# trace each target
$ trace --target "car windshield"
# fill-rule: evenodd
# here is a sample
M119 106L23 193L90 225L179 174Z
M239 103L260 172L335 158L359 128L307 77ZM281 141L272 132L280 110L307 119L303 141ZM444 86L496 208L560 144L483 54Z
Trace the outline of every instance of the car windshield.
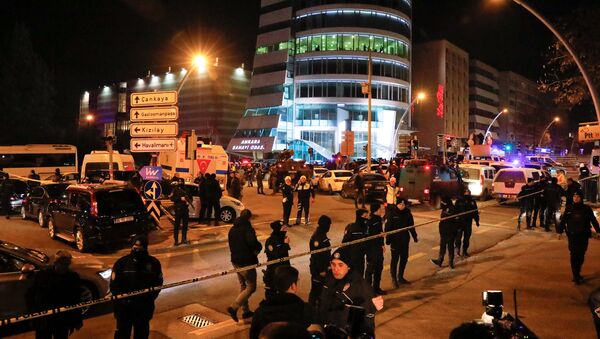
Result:
M327 169L323 169L317 168L319 169L314 169L314 172L318 174L321 174L327 172Z
M112 190L100 191L96 193L96 198L98 205L98 213L102 215L107 215L109 216L121 214L129 212L138 212L145 209L144 208L142 201L139 195L136 191L129 189L118 189Z
M349 171L347 172L335 172L335 177L350 177L354 174L353 173Z
M521 171L502 171L500 172L499 172L495 181L498 182L502 182L513 181L516 183L525 183L525 176L523 172Z
M460 171L461 178L466 179L479 179L479 176L480 174L478 169L466 168L461 168Z
M60 198L62 194L69 185L70 184L58 184L56 185L48 185L44 187L46 190L50 198Z
M384 176L383 176L379 174L367 174L363 175L363 180L366 181L387 181Z
M11 243L0 241L0 247L13 251L23 253L33 258L38 261L45 263L49 262L49 257L44 253L40 251L32 249L25 248L15 245Z

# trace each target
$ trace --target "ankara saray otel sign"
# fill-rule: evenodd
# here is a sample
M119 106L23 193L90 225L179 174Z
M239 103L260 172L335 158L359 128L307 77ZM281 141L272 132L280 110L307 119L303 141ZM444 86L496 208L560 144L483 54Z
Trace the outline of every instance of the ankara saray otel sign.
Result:
M233 138L230 142L228 146L227 150L231 152L251 152L256 151L267 152L271 152L273 145L274 141L274 137L250 137L248 138Z

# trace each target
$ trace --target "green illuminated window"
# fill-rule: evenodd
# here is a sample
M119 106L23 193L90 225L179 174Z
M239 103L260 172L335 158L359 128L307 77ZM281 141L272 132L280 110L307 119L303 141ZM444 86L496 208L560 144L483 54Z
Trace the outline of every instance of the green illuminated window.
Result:
M351 51L349 50L354 50L354 37L349 35L344 35L343 38L343 49L346 50Z
M327 35L326 38L326 42L327 50L330 51L334 51L338 50L338 45L337 36L335 35Z
M306 53L307 51L308 43L308 39L305 37L303 38L298 39L297 46L297 52L300 53Z
M408 57L408 46L403 42L395 39L379 36L348 34L329 34L325 35L319 35L297 38L295 48L296 54L301 54L310 52L347 50L348 51L366 51L371 50L377 53L396 55L404 58ZM286 45L287 48L293 49L295 45L291 42Z
M264 54L268 53L268 47L264 46L257 48L256 54Z

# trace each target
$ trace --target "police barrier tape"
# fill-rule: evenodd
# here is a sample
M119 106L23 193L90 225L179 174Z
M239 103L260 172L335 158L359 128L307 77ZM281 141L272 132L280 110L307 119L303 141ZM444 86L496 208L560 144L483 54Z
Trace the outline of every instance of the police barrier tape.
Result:
M96 305L135 296L157 291L195 283L249 270L290 260L300 257L319 253L353 245L402 232L406 232L412 229L445 220L454 219L461 216L471 214L483 209L501 205L509 202L505 201L489 205L484 207L455 214L451 216L442 218L435 219L401 229L385 232L348 242L330 246L329 247L291 255L287 257L256 264L228 270L198 277L157 286L121 294L107 296L102 298L67 306L6 318L0 320L0 327L24 321L43 317ZM540 194L544 191L537 191L517 198L521 199Z

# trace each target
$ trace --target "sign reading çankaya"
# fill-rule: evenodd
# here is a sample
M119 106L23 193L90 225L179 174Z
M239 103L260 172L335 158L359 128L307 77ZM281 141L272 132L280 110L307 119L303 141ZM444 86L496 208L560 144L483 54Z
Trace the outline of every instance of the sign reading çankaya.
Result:
M177 91L161 91L157 92L144 92L132 93L130 99L130 103L132 107L147 106L169 105L173 105L177 104L178 98Z

